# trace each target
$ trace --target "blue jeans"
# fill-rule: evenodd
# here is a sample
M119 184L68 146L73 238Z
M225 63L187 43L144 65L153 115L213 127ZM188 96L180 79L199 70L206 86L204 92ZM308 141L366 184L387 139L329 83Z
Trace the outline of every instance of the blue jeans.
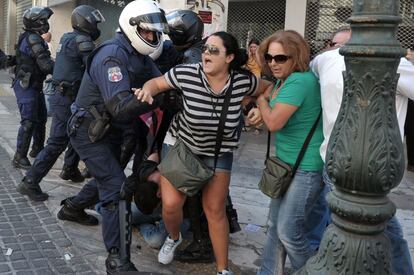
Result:
M392 274L403 275L414 275L414 273L411 258L409 251L407 242L404 238L401 226L396 217L394 215L387 223L384 233L389 239L391 244L392 254L391 264L392 268ZM310 216L315 220L317 220L319 214L319 220L323 223L327 222L330 223L330 218L326 219L326 214L318 210L325 205L326 205L326 201L324 197L322 198L320 197L312 209ZM329 189L330 192L334 186L326 171L324 167L323 175L323 179L326 185ZM322 236L324 232L320 227L315 226L311 233L314 236ZM330 212L328 207L328 216L330 217Z
M152 248L159 249L163 244L168 234L164 223L161 219L161 208L157 209L155 212L150 215L145 215L136 207L135 203L131 203L132 220L132 224L138 227L139 230L146 243ZM181 226L181 230L182 234L188 231L190 226L188 220L184 219Z
M287 192L283 197L271 200L270 209L270 223L267 235L267 240L263 251L262 260L262 264L257 274L262 275L273 274L279 264L277 255L281 252L284 247L294 270L300 269L314 253L309 241L306 237L306 228L305 223L308 215L319 195L323 190L322 176L320 172L309 172L298 170Z

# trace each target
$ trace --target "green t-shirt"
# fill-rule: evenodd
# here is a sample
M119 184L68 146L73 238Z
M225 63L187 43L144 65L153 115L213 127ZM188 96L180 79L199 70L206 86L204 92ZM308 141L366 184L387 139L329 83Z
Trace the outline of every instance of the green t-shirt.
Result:
M321 103L320 86L316 77L311 71L306 72L294 72L288 77L276 96L269 103L272 108L278 103L288 104L298 107L295 113L289 119L282 129L277 131L275 137L276 155L283 161L289 164L294 165L303 144L306 138L318 116L321 109ZM320 171L323 167L323 162L319 153L319 149L323 140L322 119L321 118L300 164L299 169L306 171Z

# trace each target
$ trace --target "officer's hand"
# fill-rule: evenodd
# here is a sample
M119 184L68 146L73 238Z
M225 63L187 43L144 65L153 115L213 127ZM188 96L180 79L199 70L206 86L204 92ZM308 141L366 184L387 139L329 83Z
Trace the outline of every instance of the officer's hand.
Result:
M154 101L150 91L146 90L146 89L144 90L139 88L137 89L133 88L134 94L138 97L136 98L142 102L146 102L151 105L153 102Z
M251 109L247 116L250 124L254 125L259 127L263 125L263 121L260 110L258 108L255 108Z
M123 184L121 188L120 194L120 198L121 200L132 201L132 198L137 188L137 186L139 182L138 176L132 175L128 177L127 177Z

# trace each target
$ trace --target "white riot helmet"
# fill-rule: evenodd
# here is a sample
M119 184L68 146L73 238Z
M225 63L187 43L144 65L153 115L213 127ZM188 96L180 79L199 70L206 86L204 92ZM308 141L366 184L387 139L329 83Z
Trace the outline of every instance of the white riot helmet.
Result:
M163 32L168 33L168 25L164 15L153 1L149 0L135 0L124 7L119 18L119 26L121 30L127 37L130 41L131 45L140 53L144 55L149 55L162 47L162 41L161 37ZM153 41L148 41L139 34L140 29L152 31L154 35Z

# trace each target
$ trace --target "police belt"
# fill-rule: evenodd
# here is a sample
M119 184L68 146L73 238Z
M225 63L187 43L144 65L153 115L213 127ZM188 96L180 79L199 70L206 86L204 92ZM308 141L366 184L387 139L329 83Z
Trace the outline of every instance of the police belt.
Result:
M58 81L52 80L52 84L55 88L56 91L62 94L62 96L66 96L71 98L72 99L75 97L78 89L79 81L70 82L66 81Z
M89 138L93 143L98 141L102 139L108 132L110 128L111 124L111 118L109 114L106 110L102 112L99 112L97 106L91 105L93 106L91 106L87 108L89 114L93 117L92 119L88 116L83 117L81 124L89 126L88 127L88 134Z

